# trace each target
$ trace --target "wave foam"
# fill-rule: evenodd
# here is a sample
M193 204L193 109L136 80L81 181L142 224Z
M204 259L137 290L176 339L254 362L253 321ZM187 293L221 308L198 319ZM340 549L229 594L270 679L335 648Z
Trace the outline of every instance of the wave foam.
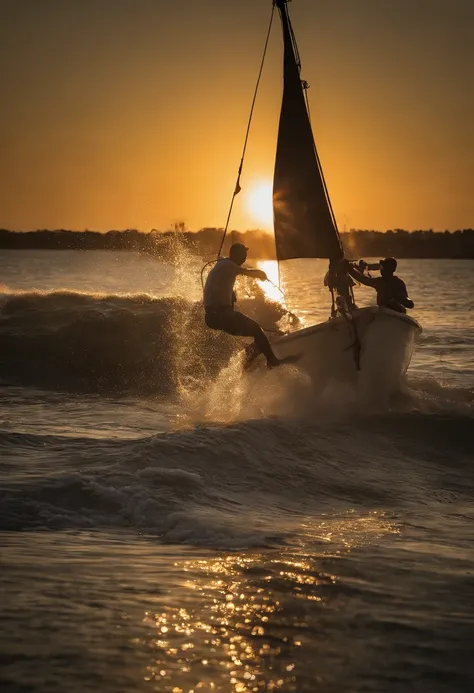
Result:
M7 473L0 502L0 529L9 531L122 528L152 534L164 541L210 545L230 548L281 542L295 533L305 518L357 510L364 512L380 511L396 513L402 508L418 508L428 502L470 503L474 486L472 459L472 418L416 414L388 414L374 418L360 418L349 424L275 419L251 421L230 426L200 427L136 441L92 441L88 439L68 439L0 434L0 448Z

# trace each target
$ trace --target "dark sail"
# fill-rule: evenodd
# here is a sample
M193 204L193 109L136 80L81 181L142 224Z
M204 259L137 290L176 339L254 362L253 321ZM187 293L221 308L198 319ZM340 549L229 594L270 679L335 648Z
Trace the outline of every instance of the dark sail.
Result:
M341 242L332 214L314 141L301 82L297 51L285 0L275 0L281 15L284 43L284 85L275 164L273 190L274 227L278 261L296 258L321 258L338 259L343 257Z

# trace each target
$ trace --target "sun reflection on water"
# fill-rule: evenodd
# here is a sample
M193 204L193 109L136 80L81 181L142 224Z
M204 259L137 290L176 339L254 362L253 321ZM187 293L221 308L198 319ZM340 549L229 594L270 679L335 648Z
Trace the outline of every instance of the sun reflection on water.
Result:
M298 671L305 666L304 645L306 634L312 632L321 617L318 612L324 605L331 590L335 589L339 579L336 575L321 569L321 559L341 555L384 534L398 531L383 516L375 513L366 518L328 519L318 523L307 522L301 525L297 545L287 549L225 554L208 558L178 562L174 566L182 572L183 580L177 604L172 603L155 612L147 611L143 623L154 632L152 639L143 643L153 651L153 659L144 678L158 691L177 693L194 693L204 691L247 693L261 691L298 691ZM321 544L322 552L315 552L314 540ZM325 674L315 671L314 676Z
M278 303L284 303L285 299L283 291L283 287L279 288L280 278L279 279L278 262L271 260L260 260L258 263L258 267L265 272L270 281L258 281L258 283L265 295L265 297Z
M272 617L282 606L264 585L272 580L271 574L263 576L256 582L249 580L248 573L262 565L262 555L255 554L251 556L232 555L206 560L190 561L179 567L185 572L204 575L202 581L194 577L185 583L186 587L199 594L200 614L194 609L168 607L159 614L146 613L145 621L166 637L160 637L154 642L161 655L149 668L148 679L160 682L162 691L214 691L233 690L237 693L262 690L276 690L286 684L295 682L294 663L288 661L283 674L279 667L276 675L272 674L272 661L284 651L287 658L292 648L301 646L301 642L289 637L267 637L267 627ZM183 689L182 674L194 675L194 683ZM313 577L313 585L318 581Z

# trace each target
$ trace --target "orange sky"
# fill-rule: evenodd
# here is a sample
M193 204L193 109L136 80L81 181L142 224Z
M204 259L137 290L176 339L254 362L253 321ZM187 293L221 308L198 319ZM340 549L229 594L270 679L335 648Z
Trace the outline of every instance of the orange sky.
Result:
M59 228L107 230L111 228L167 228L175 221L184 220L190 229L224 225L238 167L249 110L271 8L270 0L47 0L0 0L2 19L0 27L0 124L2 175L0 190L0 227L15 229ZM465 0L295 0L289 7L303 62L302 77L308 80L315 136L339 228L415 228L454 229L474 226L473 164L474 144L472 76L474 72L474 2ZM244 229L263 225L248 209L248 197L259 183L271 180L281 93L282 54L279 21L275 21L246 158L242 186L230 227Z

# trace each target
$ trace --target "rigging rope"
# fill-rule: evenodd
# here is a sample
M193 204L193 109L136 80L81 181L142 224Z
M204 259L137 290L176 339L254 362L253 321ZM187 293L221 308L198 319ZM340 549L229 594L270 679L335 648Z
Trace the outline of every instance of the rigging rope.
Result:
M251 107L247 128L244 143L243 150L238 172L235 188L232 197L224 230L223 235L217 256L218 259L221 254L224 243L227 233L234 202L236 195L241 191L240 181L249 135L253 114L255 104L260 82L266 55L270 35L273 21L275 6L273 2L271 14L261 62Z
M260 66L254 92L244 142L243 149L235 186L231 201L223 234L216 260L211 260L204 265L201 270L201 284L204 289L204 271L210 265L215 263L221 254L227 233L234 202L236 196L241 190L240 182L249 136L253 115L255 105L265 60L270 36L273 22L276 2L273 0L271 13ZM278 286L267 278L267 281L275 287L281 294L285 303L285 296L280 286L280 279L279 262L278 265ZM292 34L292 38L299 66L299 56L296 41L291 27ZM293 320L299 321L296 315L286 308L286 314ZM266 331L279 333L279 330L264 328Z
M267 277L266 281L270 283L273 287L279 291L283 299L283 307L285 311L285 315L289 316L290 322L295 321L292 324L300 322L299 318L293 312L288 309L286 302L286 297L284 292L281 288L280 283L280 276L278 272L278 277L279 285L276 284L271 280ZM272 331L271 329L266 331ZM279 263L278 266L279 269Z

